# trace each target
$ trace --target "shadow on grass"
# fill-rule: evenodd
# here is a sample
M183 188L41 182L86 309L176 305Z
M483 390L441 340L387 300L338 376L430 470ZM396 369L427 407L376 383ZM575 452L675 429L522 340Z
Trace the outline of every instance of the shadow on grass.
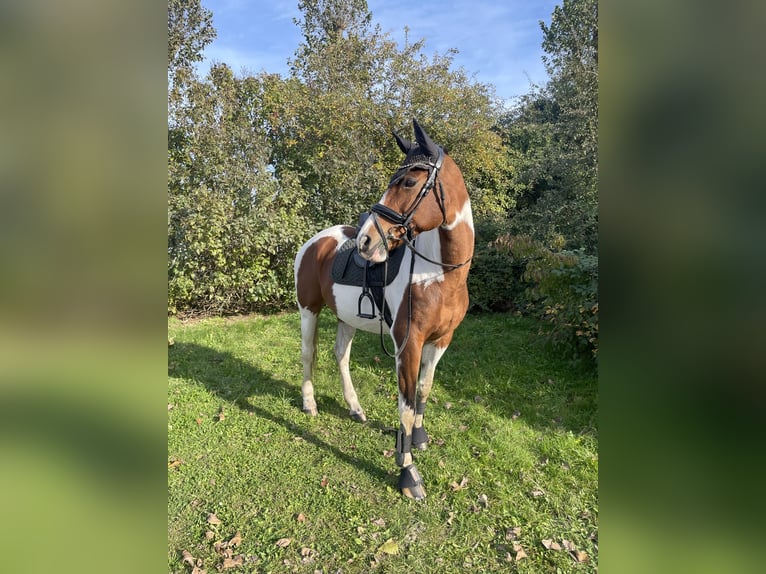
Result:
M304 440L339 460L364 470L374 479L384 483L393 481L385 469L369 459L349 454L340 448L302 427L298 431L298 424L259 405L258 397L280 398L297 396L300 400L300 386L283 381L229 353L223 352L193 343L178 342L169 349L169 375L198 381L219 398L234 403L241 409L283 427L290 433L298 432ZM332 415L344 419L349 419L348 409L332 398L317 393L316 398L319 410L323 416ZM386 432L390 430L376 423L363 423L367 426Z
M592 434L596 433L597 396L598 390L596 376L588 366L569 363L517 324L510 316L497 314L491 315L468 315L457 330L452 343L437 367L434 380L434 389L446 392L452 400L479 404L490 413L508 419L521 418L526 424L543 431L570 431L576 434ZM351 356L352 364L369 365L377 363L382 354L378 337L356 336ZM396 389L394 361L383 357L381 369L390 369L392 389Z

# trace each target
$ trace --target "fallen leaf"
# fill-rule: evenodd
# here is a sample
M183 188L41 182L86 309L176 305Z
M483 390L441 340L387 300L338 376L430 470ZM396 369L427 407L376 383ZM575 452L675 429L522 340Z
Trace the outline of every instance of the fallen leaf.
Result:
M282 538L276 541L276 546L282 548L286 547L291 544L292 540L293 539L287 538Z
M199 568L201 567L194 566L191 572L191 574L207 574L207 571L204 569Z
M561 546L556 542L555 542L551 539L545 539L541 541L543 545L546 549L555 550L561 550Z
M243 555L239 555L234 558L226 558L223 560L222 567L224 569L232 568L243 565Z
M483 397L477 395L474 397L474 401L477 403L480 403L484 401Z
M175 404L172 404L168 403L168 407L167 410L169 411L175 407Z
M449 525L453 525L452 524L455 514L454 512L449 512L447 520L447 524Z
M168 468L176 468L183 464L183 461L179 459L171 460L168 464Z
M228 547L235 547L240 545L242 541L241 534L238 530L233 537L227 542Z
M590 559L589 558L586 552L578 550L574 551L574 556L578 563L579 562L586 562Z
M399 547L397 541L396 543L393 539L389 539L380 546L379 551L391 555L396 555L399 551Z
M295 518L297 522L305 522L306 520L306 516L302 513L298 513L296 517Z
M375 525L381 527L385 527L386 525L386 523L384 519L382 518L377 518L379 519L371 520L370 522Z
M512 420L515 420L520 417L521 414L520 411L515 411L512 416Z
M215 533L209 530L208 529L205 533L205 539L207 540L211 540L215 537Z
M457 482L453 481L450 485L453 491L456 491L461 490L466 487L467 483L468 485L468 480L464 475L459 484Z
M518 544L514 544L513 549L516 554L515 556L515 560L518 561L528 557L522 546Z
M531 495L534 497L539 497L544 495L545 494L542 490L536 489L531 491Z
M325 476L324 475L320 483L320 486L323 488L327 487L327 486L329 482L328 478Z
M484 508L488 508L489 503L488 502L488 498L485 494L481 494L478 499L479 504L483 506Z
M217 517L215 513L209 513L207 518L207 522L210 524L215 525L219 525L223 522Z
M222 411L218 413L216 417L219 422L224 420L225 419L225 415L223 411Z
M568 540L562 539L562 544L564 548L568 551L573 552L571 551L576 551L576 549L575 544Z
M389 457L389 458L394 456L394 452L395 452L393 449L389 450L387 449L383 451L383 456L385 457Z
M448 410L452 408L453 406L454 405L450 402L445 402L444 404L444 408Z
M305 556L303 557L309 556L315 552L310 548L307 547L303 547L301 550L301 556Z
M195 566L195 562L196 562L195 558L186 550L182 550L182 563L184 563L188 564L193 567Z
M196 424L198 424L198 425L202 423L202 419L198 417L198 418L195 419Z

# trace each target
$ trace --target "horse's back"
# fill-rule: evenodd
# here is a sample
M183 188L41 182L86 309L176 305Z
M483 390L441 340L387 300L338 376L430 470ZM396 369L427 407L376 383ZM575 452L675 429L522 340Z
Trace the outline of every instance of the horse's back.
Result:
M303 308L307 308L317 314L325 303L334 308L334 304L330 295L332 287L331 271L333 262L339 247L349 239L355 237L356 228L346 225L338 225L323 230L317 233L300 248L296 256L294 266L296 292L298 304Z

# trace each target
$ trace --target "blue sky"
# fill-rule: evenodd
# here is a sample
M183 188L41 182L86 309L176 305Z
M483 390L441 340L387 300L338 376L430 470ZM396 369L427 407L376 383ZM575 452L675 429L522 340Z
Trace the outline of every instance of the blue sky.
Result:
M531 82L540 84L548 80L542 61L540 19L549 24L551 13L560 0L392 0L367 0L373 26L378 24L402 46L404 41L404 26L409 27L410 42L425 38L424 53L430 57L435 53L443 54L452 47L460 51L453 59L453 67L463 67L469 77L494 86L499 97L509 102L515 97L527 93ZM225 62L238 72L246 71L256 73L263 71L288 75L287 60L293 56L302 38L300 30L292 21L299 13L297 0L202 0L202 5L212 11L218 38L204 51L205 61L197 68L204 74L212 61Z

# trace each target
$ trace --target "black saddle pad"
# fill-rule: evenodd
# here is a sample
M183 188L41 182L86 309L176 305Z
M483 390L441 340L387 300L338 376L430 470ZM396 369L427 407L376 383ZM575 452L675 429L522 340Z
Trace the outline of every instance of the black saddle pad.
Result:
M382 287L391 283L397 275L406 249L402 245L389 253L387 273L385 263L371 264L360 256L356 247L356 239L348 239L340 248L335 258L331 275L334 282L341 284L362 287L364 283L365 271L366 266L366 278L368 287Z

